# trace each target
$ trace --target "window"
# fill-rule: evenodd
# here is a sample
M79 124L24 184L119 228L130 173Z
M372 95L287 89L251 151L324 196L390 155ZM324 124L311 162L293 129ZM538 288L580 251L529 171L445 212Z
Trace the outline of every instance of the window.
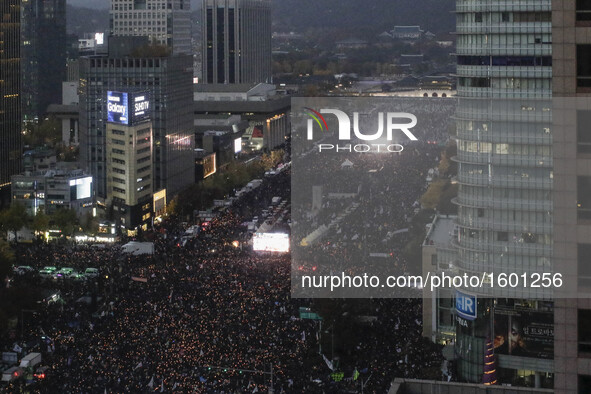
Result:
M584 153L591 154L591 111L585 110L578 110L577 113L577 153Z
M510 22L510 16L509 12L502 12L501 14L501 18L502 22Z
M576 20L579 21L591 21L591 0L576 0Z
M508 241L508 233L506 232L498 232L497 235L497 241L506 242Z
M576 55L577 69L577 87L587 88L591 88L591 44L585 44L583 45L577 45Z
M578 348L579 356L591 357L591 310L585 309L578 309L578 320L577 325L578 331ZM591 391L584 391L587 393Z
M475 12L475 22L479 23L483 22L483 14L481 12L477 12L476 14Z
M585 287L591 289L591 244L577 244L577 255L578 277L578 283L579 287Z
M579 176L577 179L577 213L578 219L591 219L591 177L587 176Z

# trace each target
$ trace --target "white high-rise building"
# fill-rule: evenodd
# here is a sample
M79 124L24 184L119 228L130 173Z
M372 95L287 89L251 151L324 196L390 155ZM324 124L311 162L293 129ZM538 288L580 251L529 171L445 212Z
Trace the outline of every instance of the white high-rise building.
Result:
M110 17L110 30L112 35L119 36L149 36L152 43L156 43L170 47L173 54L192 54L191 37L190 0L111 0Z

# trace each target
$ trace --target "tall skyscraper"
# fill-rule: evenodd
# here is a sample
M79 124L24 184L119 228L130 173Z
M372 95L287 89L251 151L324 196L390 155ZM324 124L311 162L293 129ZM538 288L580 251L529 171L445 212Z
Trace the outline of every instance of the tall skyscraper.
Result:
M50 104L61 102L61 87L66 75L66 0L29 0L22 2L21 32L22 36L22 95L23 113L25 120L43 116Z
M555 394L591 393L591 183L591 1L553 0L553 84L554 106L553 120L554 142L553 148L555 185L554 192L554 265L565 275L565 287L558 289L555 306ZM576 294L568 293L568 289L576 289Z
M458 234L455 243L458 253L457 265L462 273L515 273L552 271L552 202L551 193L553 184L550 103L539 100L552 98L552 43L551 0L480 1L457 0L457 48L458 102L456 131L459 192L455 201L458 205ZM460 379L472 382L483 382L486 338L495 338L494 347L498 362L497 374L499 382L538 387L552 387L553 359L553 305L543 292L521 287L501 292L486 290L473 296L477 303L477 317L473 320L462 319L461 313L457 313L456 340L457 367Z
M111 34L117 36L146 36L150 37L151 42L170 47L173 54L192 54L191 39L190 0L111 0L110 19L110 26Z
M106 161L108 156L106 149L107 91L135 91L139 89L149 92L151 103L150 115L153 127L153 180L151 184L155 192L166 188L167 196L173 196L194 181L194 156L192 58L188 55L139 58L120 56L101 56L80 58L80 159L94 177L99 203L107 197L107 186Z
M270 83L272 79L271 60L271 0L204 0L202 8L203 46L203 82L211 84L260 83Z
M20 22L21 18L20 7L20 0L1 0L0 5L0 192L10 192L10 176L20 173L21 165L22 146L21 119L20 70L21 57L20 52Z

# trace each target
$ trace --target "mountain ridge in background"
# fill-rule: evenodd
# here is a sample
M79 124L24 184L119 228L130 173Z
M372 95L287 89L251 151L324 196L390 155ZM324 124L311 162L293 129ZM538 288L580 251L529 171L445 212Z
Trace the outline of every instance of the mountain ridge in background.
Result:
M423 30L446 35L455 30L455 0L273 0L273 19L274 31L295 31L303 33L310 30L340 30L351 36L365 37L369 38L382 32L391 30L395 25L420 25ZM72 33L96 31L108 30L108 14L109 0L68 0L68 31ZM191 5L193 11L200 10L201 0L192 0Z

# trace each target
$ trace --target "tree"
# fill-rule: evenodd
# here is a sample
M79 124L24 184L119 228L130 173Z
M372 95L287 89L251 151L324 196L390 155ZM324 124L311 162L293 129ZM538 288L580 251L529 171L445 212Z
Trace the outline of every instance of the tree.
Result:
M39 209L37 213L34 217L32 221L32 229L36 232L44 232L48 230L49 226L50 217L44 213L43 209Z
M0 283L3 283L5 277L9 274L12 264L14 260L14 253L11 248L9 244L4 240L0 239Z
M67 209L59 209L53 214L51 218L55 226L65 235L71 235L75 228L77 221L77 217L76 212L72 209Z
M42 120L37 123L31 123L27 124L27 129L24 138L24 144L34 146L45 145L56 146L62 139L61 122L56 118L52 116Z
M90 212L89 212L82 218L81 222L81 226L86 234L94 234L98 233L99 225L99 224L95 217L94 218Z
M0 227L5 231L12 231L14 234L14 238L16 242L17 232L23 228L27 224L28 220L28 216L25 207L22 205L17 203L13 203L8 210L6 210L0 213Z

